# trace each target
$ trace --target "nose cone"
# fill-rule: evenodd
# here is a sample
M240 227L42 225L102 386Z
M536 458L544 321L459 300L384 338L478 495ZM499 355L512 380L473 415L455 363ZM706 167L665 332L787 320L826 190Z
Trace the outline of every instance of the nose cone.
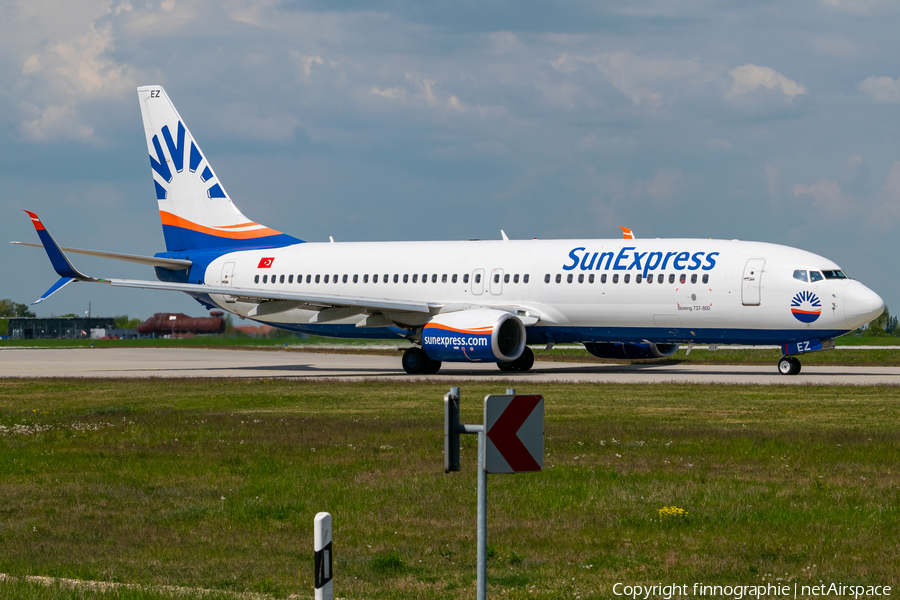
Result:
M881 315L884 309L884 302L880 296L862 284L857 281L850 281L844 292L844 303L845 317L849 326L853 329L860 327Z

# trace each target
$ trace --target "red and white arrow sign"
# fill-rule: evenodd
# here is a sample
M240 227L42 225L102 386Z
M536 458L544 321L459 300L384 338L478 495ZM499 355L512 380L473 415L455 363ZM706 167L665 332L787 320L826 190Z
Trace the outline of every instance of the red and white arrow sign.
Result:
M544 403L541 395L490 395L485 398L485 412L484 419L486 438L484 468L487 473L512 473L541 471L543 466L544 446Z

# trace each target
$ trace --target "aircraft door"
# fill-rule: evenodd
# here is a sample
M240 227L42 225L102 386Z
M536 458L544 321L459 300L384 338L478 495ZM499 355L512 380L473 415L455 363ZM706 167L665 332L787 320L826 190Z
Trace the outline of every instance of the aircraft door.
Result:
M760 305L760 297L761 277L765 260L760 258L752 258L747 261L744 269L742 283L742 303L746 306L756 306Z
M472 275L471 290L473 295L481 295L484 291L484 269L476 269Z
M493 269L491 273L490 280L490 290L491 294L495 295L499 295L502 293L503 279L504 273L502 269Z
M232 286L233 272L235 264L234 262L228 262L223 265L221 280L221 286Z
M221 280L221 285L224 286L232 287L234 266L235 266L235 262L228 262L223 265ZM237 300L235 296L228 295L224 297L226 303L233 303Z

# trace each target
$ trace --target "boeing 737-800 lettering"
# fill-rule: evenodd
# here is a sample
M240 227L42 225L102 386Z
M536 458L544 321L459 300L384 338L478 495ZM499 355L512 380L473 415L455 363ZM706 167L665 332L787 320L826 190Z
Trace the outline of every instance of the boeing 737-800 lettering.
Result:
M883 312L883 300L863 284L850 278L831 260L803 250L768 243L703 239L637 239L624 227L625 239L557 240L492 241L353 243L308 243L247 219L236 207L161 86L138 87L155 191L167 250L152 257L59 247L35 213L28 213L60 279L36 302L41 302L71 282L99 282L114 286L187 292L203 305L290 331L345 338L408 339L413 345L403 354L402 367L409 373L437 373L442 362L496 362L503 371L527 371L535 360L528 344L583 343L589 352L600 357L641 359L669 356L682 344L781 344L784 355L777 366L784 375L800 371L799 354L833 348L834 338L860 327ZM66 252L100 256L154 266L159 281L101 279L85 275L72 265Z

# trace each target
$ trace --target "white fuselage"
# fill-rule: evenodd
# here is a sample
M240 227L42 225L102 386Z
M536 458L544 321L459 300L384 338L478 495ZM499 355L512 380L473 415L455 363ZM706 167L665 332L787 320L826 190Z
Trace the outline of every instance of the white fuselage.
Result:
M532 318L525 324L543 333L538 341L664 341L732 343L779 343L839 335L865 324L880 313L883 303L877 295L857 281L847 279L797 280L794 271L838 272L836 263L810 252L768 243L696 239L552 240L440 242L304 243L275 249L236 251L219 257L207 267L205 283L246 288L419 301L442 305L433 312L448 312L476 306L494 307ZM212 298L222 309L278 327L341 337L371 337L374 332L355 326L367 316L362 314L326 323L315 323L316 311L295 309L259 317L252 314L258 303L235 301L215 294ZM817 298L820 312L813 322L801 322L791 310L794 297ZM430 315L411 316L397 321L411 327L423 325Z

